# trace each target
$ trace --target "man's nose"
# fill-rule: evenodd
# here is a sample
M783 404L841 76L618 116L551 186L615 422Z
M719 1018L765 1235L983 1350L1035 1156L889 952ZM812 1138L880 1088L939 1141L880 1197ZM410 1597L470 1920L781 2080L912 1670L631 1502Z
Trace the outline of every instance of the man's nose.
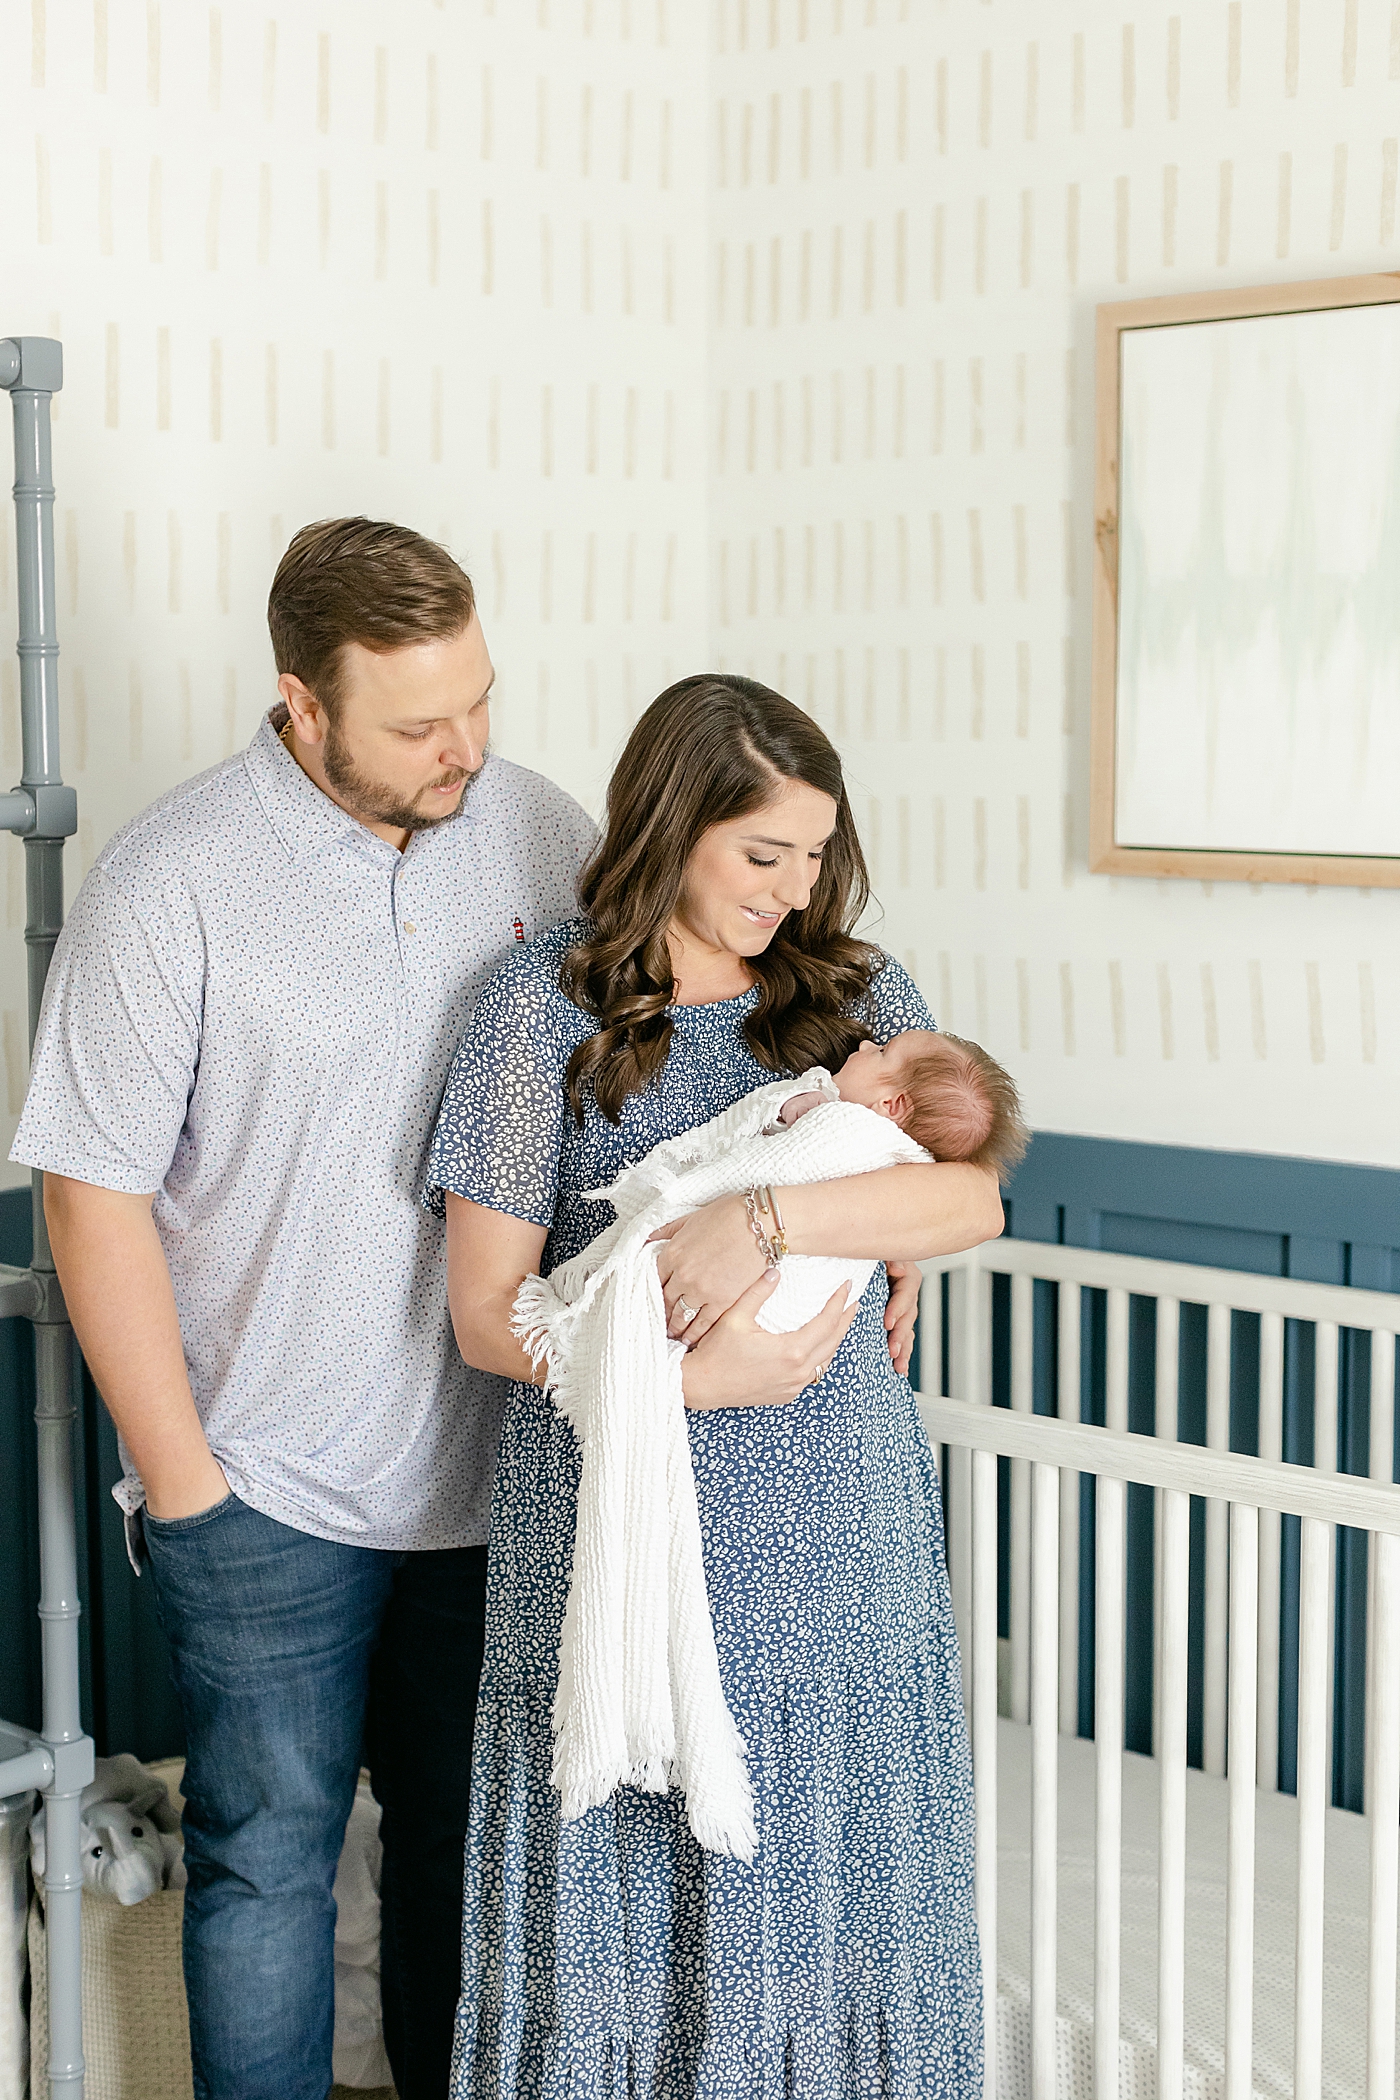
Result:
M477 771L482 761L482 739L473 736L469 728L464 727L452 729L439 754L440 761L444 767L460 769L470 772Z

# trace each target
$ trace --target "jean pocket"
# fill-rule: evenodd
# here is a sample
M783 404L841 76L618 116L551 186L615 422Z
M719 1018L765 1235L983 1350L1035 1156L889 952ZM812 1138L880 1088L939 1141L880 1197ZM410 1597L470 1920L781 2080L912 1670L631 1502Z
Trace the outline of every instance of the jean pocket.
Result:
M206 1509L180 1518L162 1519L154 1516L148 1507L143 1507L142 1514L144 1528L160 1537L178 1536L205 1526L241 1506L237 1496L231 1491L220 1500Z

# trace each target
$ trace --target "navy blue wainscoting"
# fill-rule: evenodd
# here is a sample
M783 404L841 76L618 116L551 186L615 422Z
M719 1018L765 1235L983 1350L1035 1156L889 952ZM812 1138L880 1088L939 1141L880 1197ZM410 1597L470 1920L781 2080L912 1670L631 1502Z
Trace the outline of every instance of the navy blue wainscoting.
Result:
M1400 1172L1308 1160L1138 1144L1041 1132L1006 1194L1007 1231L1020 1238L1386 1291L1400 1291ZM1333 1796L1338 1805L1360 1808L1364 1762L1362 1675L1364 1659L1366 1539L1349 1531L1342 1535L1337 1584L1337 1670L1341 1709L1335 1740ZM1127 1738L1130 1749L1151 1749L1153 1508L1150 1490L1129 1488ZM1081 1392L1063 1405L1057 1387L1056 1293L1049 1284L1035 1285L1035 1410L1104 1421L1106 1300L1102 1292L1082 1293ZM1298 1523L1284 1520L1279 1784L1294 1791L1296 1763ZM1339 1440L1341 1469L1364 1475L1369 1465L1369 1339L1346 1332L1340 1369ZM1307 1324L1286 1323L1283 1455L1304 1464L1313 1457L1313 1331ZM1257 1453L1259 1324L1256 1316L1235 1314L1232 1341L1231 1447ZM1206 1309L1182 1305L1180 1338L1180 1420L1183 1440L1205 1443ZM1150 1434L1154 1419L1155 1302L1134 1298L1130 1310L1130 1428ZM1189 1745L1193 1764L1201 1761L1204 1618L1204 1504L1193 1503ZM1081 1654L1093 1653L1093 1489L1086 1479L1081 1499ZM996 1278L993 1295L993 1398L1009 1406L1009 1279ZM1080 1677L1080 1733L1091 1734L1093 1685L1087 1669ZM1007 1465L1002 1461L1003 1544L1008 1510ZM1004 1551L1002 1607L1005 1634L1007 1565Z
M156 1621L149 1575L137 1581L126 1557L121 1518L109 1490L121 1474L115 1432L84 1365L74 1370L77 1405L76 1472L83 1719L101 1755L130 1750L144 1759L181 1754L183 1738L164 1638ZM0 1693L0 1717L37 1729L42 1715L39 1625L36 1614L39 1580L35 1476L33 1333L25 1321L0 1321ZM0 1261L24 1265L31 1254L31 1198L27 1188L0 1192Z

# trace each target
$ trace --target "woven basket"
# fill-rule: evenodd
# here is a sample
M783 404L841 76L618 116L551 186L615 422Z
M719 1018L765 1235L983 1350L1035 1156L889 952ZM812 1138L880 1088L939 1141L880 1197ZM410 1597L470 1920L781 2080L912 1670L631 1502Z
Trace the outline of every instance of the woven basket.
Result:
M193 2100L189 2032L181 1960L183 1891L160 1891L129 1907L85 1890L82 1899L84 2052L87 2066L85 2100ZM30 2051L32 2092L37 2095L47 2091L48 2015L46 1940L38 1900L31 1905L28 1933L32 1983Z

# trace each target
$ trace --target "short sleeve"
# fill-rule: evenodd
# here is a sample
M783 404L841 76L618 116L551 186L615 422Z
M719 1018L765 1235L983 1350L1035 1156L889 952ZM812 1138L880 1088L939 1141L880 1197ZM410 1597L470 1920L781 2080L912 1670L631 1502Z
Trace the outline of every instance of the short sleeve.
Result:
M10 1157L13 1161L121 1192L146 1195L158 1192L174 1158L198 1070L204 953L198 932L178 954L142 916L118 884L98 869L85 882L54 953L35 1047L29 1089Z
M486 984L449 1073L430 1152L424 1202L437 1216L445 1212L445 1191L546 1228L553 1224L565 1106L563 1087L567 1055L560 1026L557 958L526 950L505 963Z
M882 1044L903 1031L916 1028L935 1029L936 1024L916 984L906 969L887 955L871 986L868 1006L863 1016L877 1044Z

